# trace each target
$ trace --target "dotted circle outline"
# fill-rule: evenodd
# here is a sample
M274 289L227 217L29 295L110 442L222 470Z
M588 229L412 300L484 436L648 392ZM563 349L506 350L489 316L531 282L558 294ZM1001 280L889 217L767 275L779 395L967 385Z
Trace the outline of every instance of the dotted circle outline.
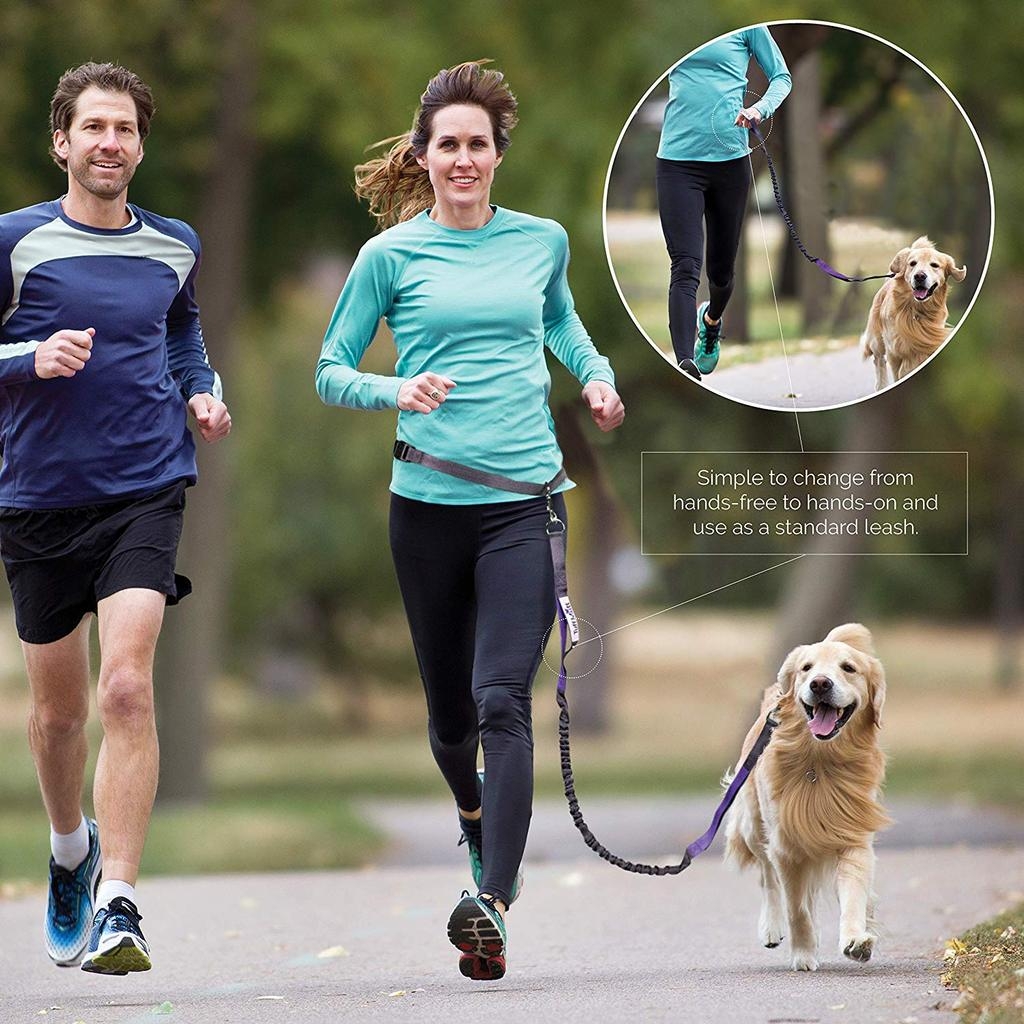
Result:
M710 115L710 125L715 138L724 149L731 149L731 145L726 143L719 134L715 126L716 113L721 105L726 102L728 97L722 97L716 104ZM771 135L774 124L773 116L762 118L761 125L768 124L767 132L763 133L763 141L751 146L751 151L761 148L766 144ZM762 94L748 88L744 90L744 101L749 96L754 96L754 103L763 98Z
M603 638L600 633L590 621L577 616L578 623L584 623L594 631L595 637L586 642L597 639L599 646L599 654L593 666L585 672L574 674L566 674L566 680L581 679L595 671L603 658L604 650ZM555 626L554 622L544 634L540 647L542 660L546 667L555 675L559 675L559 669L551 665L547 660L545 650L550 636Z

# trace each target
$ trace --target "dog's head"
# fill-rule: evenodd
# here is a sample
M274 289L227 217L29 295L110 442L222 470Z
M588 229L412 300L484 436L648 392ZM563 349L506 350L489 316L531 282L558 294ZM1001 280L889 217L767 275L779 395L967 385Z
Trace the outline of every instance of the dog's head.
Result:
M849 623L835 628L819 643L797 647L788 655L779 671L778 682L784 696L792 692L796 706L803 709L811 735L817 740L826 741L834 739L853 721L869 726L880 726L886 686L882 665L874 654L870 632L859 623Z
M930 239L921 235L908 247L900 250L890 264L890 272L896 275L895 279L898 285L907 289L916 301L924 302L937 292L944 296L948 279L963 281L966 275L967 267L957 267L953 257L936 249Z

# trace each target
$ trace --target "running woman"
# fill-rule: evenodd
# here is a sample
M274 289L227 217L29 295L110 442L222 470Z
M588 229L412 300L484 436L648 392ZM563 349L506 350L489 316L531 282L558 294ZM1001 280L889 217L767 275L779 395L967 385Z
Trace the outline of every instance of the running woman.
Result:
M489 191L517 120L517 103L501 73L471 61L439 72L428 84L411 130L385 156L356 168L357 191L386 230L364 244L350 272L327 330L315 380L324 402L353 409L399 409L397 439L428 455L531 484L553 480L562 464L548 403L550 380L544 356L545 346L581 382L583 400L600 430L617 428L625 415L608 361L597 352L575 310L567 280L568 236L558 223L491 205ZM531 815L533 787L531 688L555 609L545 498L517 495L395 458L391 484L390 541L426 697L430 747L456 803L474 883L451 913L447 935L460 952L461 974L477 980L495 980L506 973L506 913L522 884L518 875ZM356 369L383 317L392 331L398 355L395 377L361 373ZM564 498L555 492L552 506L564 522ZM485 777L477 777L477 744L482 745Z
M675 357L680 369L696 379L714 370L719 359L723 315L733 288L735 262L742 230L750 181L748 130L772 115L791 90L791 77L781 53L765 26L741 30L708 44L675 66L669 75L669 94L657 156L657 189L660 219L671 263L669 295L669 326ZM747 68L752 56L770 81L763 97L748 105ZM704 252L704 222L707 228L707 276L710 300L697 309L696 296Z
M51 103L52 157L68 178L64 197L0 216L0 434L4 464L0 473L0 548L12 595L31 691L29 739L51 832L50 882L44 932L47 952L56 964L115 976L151 969L150 951L141 929L134 891L158 778L158 751L153 702L153 658L165 608L191 592L191 582L174 572L186 487L196 481L195 453L187 413L207 442L226 436L232 423L206 356L194 293L199 257L199 239L189 226L127 204L127 187L140 162L154 107L150 89L133 73L116 65L88 63L63 74ZM101 662L96 698L103 734L94 780L95 821L82 812L89 701L89 635L93 613L97 616Z

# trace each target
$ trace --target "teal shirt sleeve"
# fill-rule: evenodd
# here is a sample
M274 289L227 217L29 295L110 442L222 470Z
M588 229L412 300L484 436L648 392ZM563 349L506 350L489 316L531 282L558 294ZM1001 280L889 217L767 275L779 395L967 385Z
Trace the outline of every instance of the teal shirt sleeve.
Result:
M560 225L554 225L558 228L553 240L554 267L544 295L543 317L545 345L584 387L593 380L604 381L614 386L615 380L609 361L598 352L576 311L567 278L569 255L567 234Z
M315 376L317 392L325 404L364 410L395 409L403 378L358 372L359 362L375 336L380 321L391 309L396 271L393 260L382 246L374 245L374 238L361 249L350 271L327 329Z
M771 117L791 90L793 80L780 50L766 27L760 26L747 31L748 48L768 79L768 86L764 95L754 105L765 119Z

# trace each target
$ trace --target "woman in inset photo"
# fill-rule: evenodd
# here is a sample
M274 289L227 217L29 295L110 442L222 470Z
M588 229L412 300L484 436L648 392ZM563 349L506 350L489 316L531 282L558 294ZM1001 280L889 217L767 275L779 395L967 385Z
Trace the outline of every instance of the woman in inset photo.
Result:
M460 952L461 974L480 981L501 978L506 970L506 913L522 886L520 870L531 815L533 786L531 688L556 608L548 523L567 518L561 492L574 485L565 477L548 402L547 348L576 377L595 425L608 432L625 417L609 363L596 349L575 311L567 281L568 241L558 223L490 204L491 186L517 120L517 103L501 73L471 61L439 72L426 87L410 133L385 142L387 154L356 168L356 188L384 230L361 247L328 327L315 379L323 402L355 409L399 409L392 487L389 539L426 697L430 748L456 802L461 833L469 854L474 889L458 900L448 923L448 937ZM383 317L393 334L397 355L395 377L360 372L357 368ZM504 489L516 483L534 486L532 495ZM484 773L477 773L478 744L483 748Z
M669 294L669 330L678 367L696 379L716 369L723 334L722 319L733 288L735 263L742 232L751 176L748 162L750 129L771 117L790 91L793 82L782 55L766 26L744 29L706 45L674 67L669 74L669 94L657 156L657 196L660 219L671 263ZM755 103L748 93L747 68L752 57L768 78L768 89ZM705 229L709 299L697 309L696 298L705 249Z

